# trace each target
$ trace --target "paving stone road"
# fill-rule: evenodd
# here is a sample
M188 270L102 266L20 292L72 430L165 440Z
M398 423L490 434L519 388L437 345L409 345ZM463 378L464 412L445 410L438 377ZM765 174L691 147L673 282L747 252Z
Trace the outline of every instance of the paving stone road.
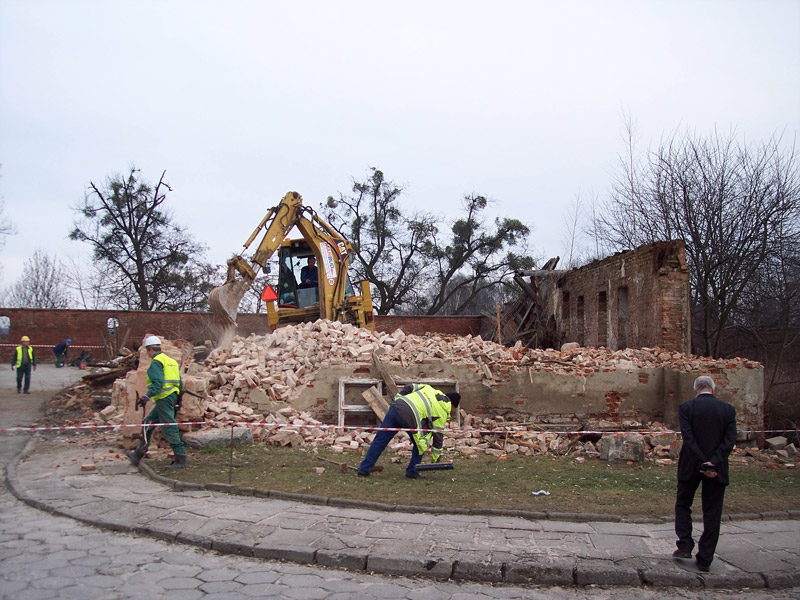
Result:
M739 569L723 570L707 581L735 589L711 590L688 586L700 585L692 578L684 587L514 586L380 575L225 554L208 549L157 539L144 534L108 531L30 507L13 496L4 485L0 491L0 598L139 598L168 597L172 600L187 598L361 598L405 598L418 599L503 598L610 599L701 598L800 599L800 588L749 589L730 585L725 575L740 576ZM46 486L40 486L47 478L30 481L38 471L33 466L53 453L38 451L28 460L16 465L16 455L29 443L29 434L0 434L0 459L24 490L35 489L42 502L57 502L59 482L81 486L88 481L137 481L140 488L165 494L161 497L184 498L187 492L157 492L160 486L122 464L109 469L109 475L82 479L77 475L49 474L54 499L47 499ZM25 426L34 419L41 403L71 378L77 379L81 372L44 365L36 372L31 396L15 395L10 378L0 375L0 427ZM757 530L739 539L757 539L762 557L791 562L797 559L798 529L786 534L788 521L758 521ZM84 497L73 495L71 509L94 503L97 489L83 489ZM200 493L203 500L213 497L229 502L228 495ZM107 515L96 509L94 519L111 523ZM51 446L67 449L72 445L62 441ZM213 514L203 518L204 523L218 521ZM299 514L303 517L314 512L313 508ZM557 546L561 539L553 535L552 543ZM608 524L593 524L600 528L616 524ZM793 542L781 538L794 535ZM761 588L764 580L753 580ZM756 556L755 545L749 553ZM771 544L775 550L763 550Z

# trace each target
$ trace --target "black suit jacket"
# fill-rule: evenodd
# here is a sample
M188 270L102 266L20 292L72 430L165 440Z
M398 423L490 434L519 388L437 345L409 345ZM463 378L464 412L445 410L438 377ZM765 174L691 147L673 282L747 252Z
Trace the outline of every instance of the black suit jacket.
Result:
M705 393L683 403L679 407L679 417L683 443L678 462L678 479L685 481L697 475L701 464L710 461L718 470L717 482L728 486L728 457L735 444L737 437L735 408L731 405L720 400L711 394Z

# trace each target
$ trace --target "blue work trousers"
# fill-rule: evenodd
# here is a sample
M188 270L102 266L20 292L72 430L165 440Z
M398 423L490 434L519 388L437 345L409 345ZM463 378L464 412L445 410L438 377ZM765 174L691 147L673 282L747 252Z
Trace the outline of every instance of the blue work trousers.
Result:
M375 436L364 458L358 467L358 471L363 474L369 474L380 456L397 432L395 431L378 431ZM390 406L380 426L382 428L406 428L409 426L401 420L400 416L393 406ZM412 438L412 455L406 470L407 475L414 473L418 464L421 462L422 458Z

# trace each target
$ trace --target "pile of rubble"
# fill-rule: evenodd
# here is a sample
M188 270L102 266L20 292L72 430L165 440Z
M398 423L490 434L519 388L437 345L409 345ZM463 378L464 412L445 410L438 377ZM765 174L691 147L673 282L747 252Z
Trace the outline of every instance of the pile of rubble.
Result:
M230 431L232 426L247 431L247 438L259 443L308 448L327 448L334 452L363 452L375 435L371 431L339 428L320 422L312 414L295 409L291 403L322 368L357 362L368 363L377 351L385 361L395 361L405 366L430 361L446 361L472 368L490 386L505 380L510 372L526 369L579 375L600 371L604 372L666 366L675 370L706 371L715 368L759 368L759 363L743 359L709 359L649 348L612 351L602 348L586 348L567 343L560 351L531 349L518 344L510 348L474 336L408 335L399 329L391 333L373 332L346 324L321 320L282 328L269 335L234 339L229 347L213 350L203 361L187 364L187 388L203 396L202 401L186 397L179 421L203 422L201 429ZM550 454L573 457L579 461L589 458L638 462L647 459L666 466L676 459L681 445L678 436L658 422L591 423L575 424L572 432L541 431L537 425L507 418L470 415L461 410L459 427L445 433L445 449L464 457ZM91 415L95 424L131 424L130 403L116 402ZM411 452L411 441L407 435L397 435L388 450L403 453ZM181 426L190 445L196 426ZM130 394L130 376L127 382L119 379L121 394ZM626 433L602 434L596 430L612 429ZM254 397L267 399L254 405Z
M260 390L272 401L291 403L298 395L303 386L313 380L317 371L326 367L355 362L369 363L372 352L382 352L382 359L397 362L404 366L436 360L472 367L488 386L506 380L510 372L528 369L579 375L666 366L681 371L707 371L716 368L759 368L759 363L740 358L728 359L713 359L648 348L611 351L604 348L587 348L567 343L561 351L551 349L543 350L524 347L520 342L509 348L478 337L437 335L420 336L406 335L400 328L391 333L373 332L347 324L320 320L315 322L282 328L269 335L234 339L229 348L213 350L205 361L205 368L195 374L208 380L208 392L215 403L246 399L252 390Z

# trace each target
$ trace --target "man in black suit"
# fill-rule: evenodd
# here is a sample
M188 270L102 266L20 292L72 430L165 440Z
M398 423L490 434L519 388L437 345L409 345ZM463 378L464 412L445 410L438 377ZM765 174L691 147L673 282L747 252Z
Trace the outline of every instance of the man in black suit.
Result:
M711 377L705 375L697 378L694 383L695 397L679 405L679 417L683 443L679 457L677 491L675 510L675 532L678 537L677 549L672 556L679 558L690 558L694 545L692 533L691 508L697 488L702 483L703 532L699 540L696 562L700 571L708 571L713 558L719 535L724 493L726 487L729 483L728 472L728 457L733 448L737 438L735 410L732 405L720 400L713 395L715 384Z

